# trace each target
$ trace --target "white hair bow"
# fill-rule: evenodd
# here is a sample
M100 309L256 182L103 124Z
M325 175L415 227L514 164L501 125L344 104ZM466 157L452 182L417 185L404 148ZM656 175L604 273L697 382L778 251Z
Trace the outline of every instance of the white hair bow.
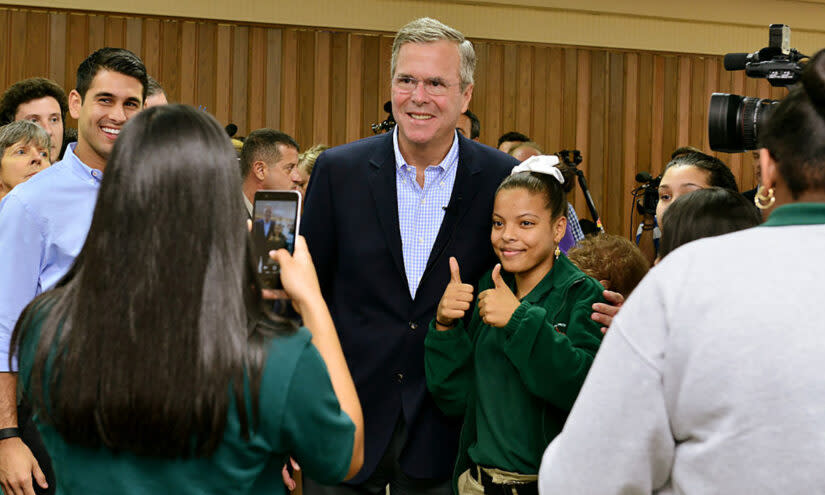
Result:
M564 184L564 178L560 170L556 165L560 163L557 155L538 155L529 158L512 169L511 175L522 172L533 172L545 174L553 176L560 184Z

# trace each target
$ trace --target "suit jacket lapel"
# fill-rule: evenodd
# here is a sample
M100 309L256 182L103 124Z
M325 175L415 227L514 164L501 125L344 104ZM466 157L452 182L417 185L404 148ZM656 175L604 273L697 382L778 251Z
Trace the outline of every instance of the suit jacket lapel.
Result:
M457 226L468 210L478 192L482 169L480 164L475 160L472 148L466 144L467 139L459 135L459 155L454 185L450 201L447 207L444 217L428 260L426 268L422 277L422 281L428 276L434 265L454 236Z
M396 266L406 285L406 274L403 263L402 247L398 211L398 205L396 183L396 168L392 137L392 133L387 133L385 138L370 159L371 172L368 177L369 187L375 202L375 210L389 249Z

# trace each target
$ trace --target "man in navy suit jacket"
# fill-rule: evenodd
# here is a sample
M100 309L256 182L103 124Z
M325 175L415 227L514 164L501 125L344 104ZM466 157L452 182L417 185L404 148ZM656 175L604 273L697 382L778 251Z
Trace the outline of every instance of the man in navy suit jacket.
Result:
M490 240L492 206L497 186L517 162L512 157L459 135L455 130L458 117L466 110L472 96L475 55L471 44L457 31L431 18L414 20L398 32L392 49L392 109L397 125L395 131L327 150L318 158L308 189L302 226L361 401L365 420L365 459L363 469L349 484L326 488L305 479L306 495L324 494L382 493L387 483L395 493L450 494L450 480L456 457L460 419L443 416L427 391L424 369L424 338L450 276L448 257L457 257L464 281L475 283L495 262Z

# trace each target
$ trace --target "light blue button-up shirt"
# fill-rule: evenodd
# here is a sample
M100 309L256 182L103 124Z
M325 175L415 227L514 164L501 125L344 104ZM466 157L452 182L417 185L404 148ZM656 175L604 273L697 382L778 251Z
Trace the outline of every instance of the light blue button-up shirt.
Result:
M439 165L427 166L423 188L416 182L416 168L406 163L398 147L398 129L393 130L393 141L396 163L396 181L399 221L405 270L410 294L414 298L428 261L433 246L445 214L445 209L449 203L455 181L458 162L458 138L456 133L451 148Z
M65 152L63 160L44 170L13 189L0 203L0 301L0 372L9 371L8 354L11 334L22 310L35 296L55 285L71 266L84 244L90 226L103 172L84 165L73 153L77 143L71 143Z

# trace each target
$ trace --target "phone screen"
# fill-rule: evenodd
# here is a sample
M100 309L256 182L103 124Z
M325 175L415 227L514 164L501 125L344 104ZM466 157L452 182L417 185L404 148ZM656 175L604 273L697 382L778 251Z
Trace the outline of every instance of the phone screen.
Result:
M285 248L292 254L299 226L301 198L300 191L256 191L253 212L253 221L252 234L255 256L254 262L263 287L267 289L278 289L282 287L280 280L280 272L278 264L270 258L269 251Z

